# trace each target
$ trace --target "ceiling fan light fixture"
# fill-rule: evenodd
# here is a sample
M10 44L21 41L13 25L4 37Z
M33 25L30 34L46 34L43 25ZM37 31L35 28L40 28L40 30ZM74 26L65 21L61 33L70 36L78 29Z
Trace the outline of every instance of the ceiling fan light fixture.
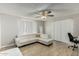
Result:
M46 19L47 17L46 16L42 16L41 19Z

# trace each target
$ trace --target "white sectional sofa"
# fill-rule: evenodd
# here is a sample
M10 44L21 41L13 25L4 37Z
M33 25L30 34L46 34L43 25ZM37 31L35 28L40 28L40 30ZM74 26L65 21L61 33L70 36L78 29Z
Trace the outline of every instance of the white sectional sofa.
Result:
M53 42L53 40L48 38L49 37L45 34L36 33L34 34L29 34L19 35L15 40L16 44L18 47L29 44L37 42L47 45L54 43Z

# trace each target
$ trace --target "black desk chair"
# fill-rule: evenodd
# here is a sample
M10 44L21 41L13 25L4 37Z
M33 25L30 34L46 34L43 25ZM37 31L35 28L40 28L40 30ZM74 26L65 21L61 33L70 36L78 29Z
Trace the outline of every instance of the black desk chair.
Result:
M72 46L68 46L68 48L73 47L73 51L75 48L78 48L77 44L79 43L79 40L76 39L79 37L73 37L71 33L68 33L68 35L70 42L74 43L74 45Z

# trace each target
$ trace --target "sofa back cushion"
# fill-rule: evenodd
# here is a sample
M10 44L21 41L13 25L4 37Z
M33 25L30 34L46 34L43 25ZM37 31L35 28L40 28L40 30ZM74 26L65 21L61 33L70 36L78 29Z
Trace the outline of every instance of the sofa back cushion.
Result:
M19 35L18 38L14 39L17 41L22 40L27 40L36 39L34 40L38 39L38 40L42 38L43 39L47 39L48 37L48 35L46 34L40 34L36 33L38 34L29 34L23 35Z
M46 34L41 34L40 37L46 39L44 38L48 38L48 35Z
M23 35L19 35L18 38L35 38L37 36L34 34L27 34Z

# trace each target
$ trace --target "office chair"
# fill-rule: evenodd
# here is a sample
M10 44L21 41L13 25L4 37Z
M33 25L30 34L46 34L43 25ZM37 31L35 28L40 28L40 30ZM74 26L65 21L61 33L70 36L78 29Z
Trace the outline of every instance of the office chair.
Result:
M70 42L74 43L74 45L72 46L68 46L68 48L73 47L72 51L73 49L73 52L75 48L78 48L77 44L79 43L79 40L76 39L79 37L73 37L71 33L68 33L68 35Z

